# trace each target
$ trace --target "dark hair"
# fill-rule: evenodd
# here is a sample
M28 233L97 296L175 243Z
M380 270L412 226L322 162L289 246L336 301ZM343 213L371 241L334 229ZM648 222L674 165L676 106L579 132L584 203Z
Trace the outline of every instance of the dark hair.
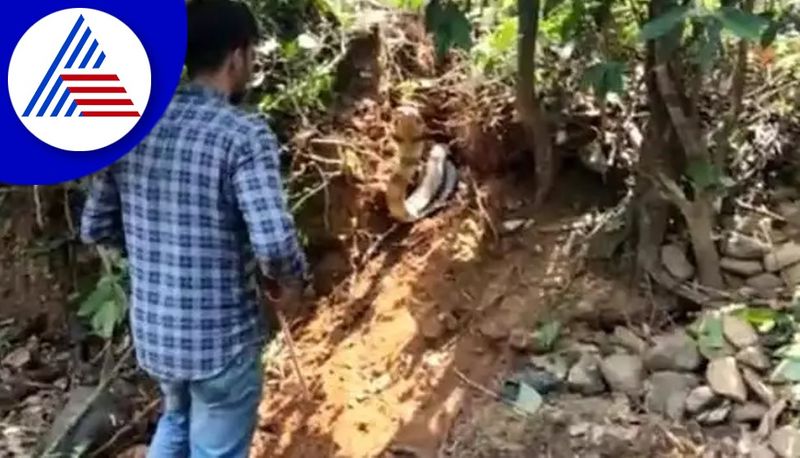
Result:
M253 45L259 40L258 24L249 7L241 2L229 0L190 0L187 5L188 29L187 51L185 60L188 76L192 77L204 71L212 71L218 69L228 54L238 49Z

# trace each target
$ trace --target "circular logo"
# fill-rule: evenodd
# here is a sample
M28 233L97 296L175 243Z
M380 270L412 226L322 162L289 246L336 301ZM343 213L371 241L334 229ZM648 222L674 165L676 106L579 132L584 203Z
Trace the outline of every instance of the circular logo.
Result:
M8 90L15 111L26 128L39 139L54 147L70 151L92 151L111 145L131 131L145 110L150 94L151 81L150 64L145 50L135 33L120 20L104 12L92 9L81 8L61 10L46 16L30 27L19 41L11 58L8 73Z
M186 8L184 0L141 0L137 2L109 2L105 0L61 0L55 9L51 2L18 2L13 14L0 16L0 60L7 75L8 91L0 91L0 120L4 133L4 147L0 149L0 182L19 185L54 184L81 178L105 168L130 151L148 134L162 115L172 97L180 79L186 48Z

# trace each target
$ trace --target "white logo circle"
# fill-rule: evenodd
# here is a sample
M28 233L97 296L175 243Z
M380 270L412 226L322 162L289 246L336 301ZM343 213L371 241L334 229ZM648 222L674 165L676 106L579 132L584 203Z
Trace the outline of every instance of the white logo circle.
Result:
M151 88L151 69L147 54L140 40L128 26L113 16L101 11L85 8L73 8L59 11L46 16L29 28L17 44L10 61L8 75L8 88L12 104L21 121L32 134L49 145L66 151L92 151L114 144L132 130L142 116L149 100Z

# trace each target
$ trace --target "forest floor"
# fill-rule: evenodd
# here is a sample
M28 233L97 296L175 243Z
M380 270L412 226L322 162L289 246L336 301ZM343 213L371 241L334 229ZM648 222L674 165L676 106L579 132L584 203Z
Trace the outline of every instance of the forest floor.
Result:
M306 400L285 351L273 360L252 457L338 457L417 456L421 458L444 456L574 456L570 443L557 439L566 429L548 427L529 435L531 426L477 386L495 393L508 372L525 365L527 343L517 344L518 351L507 344L512 335L528 335L540 321L575 317L574 305L587 296L613 298L600 306L621 319L635 303L626 295L625 279L591 272L581 272L565 250L570 227L587 213L615 203L598 201L596 183L600 178L577 169L564 178L549 205L533 214L528 202L533 190L507 184L495 187L496 194L490 197L505 203L507 221L528 221L532 223L510 234L483 233L479 212L440 216L435 231L385 250L338 293L321 302L317 313L295 336L301 367L314 399ZM598 419L598 412L610 412L613 398L574 399L572 410ZM532 444L553 443L550 453L531 455ZM583 317L600 324L602 309L583 311ZM650 449L637 456L653 456Z

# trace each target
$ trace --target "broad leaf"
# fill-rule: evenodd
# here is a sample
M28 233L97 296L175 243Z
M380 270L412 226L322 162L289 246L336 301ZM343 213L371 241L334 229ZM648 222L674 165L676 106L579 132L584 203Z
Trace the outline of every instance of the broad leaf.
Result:
M104 302L109 301L114 293L113 289L115 279L112 277L107 275L100 278L96 285L95 289L91 292L81 304L77 313L78 316L83 317L91 317L102 307Z
M655 18L644 25L640 33L640 38L645 41L659 38L668 33L680 25L689 14L691 10L690 5L683 5L674 7L668 11Z
M472 46L471 33L471 24L465 14L460 10L456 4L450 1L431 0L426 7L425 12L425 18L426 28L429 33L433 34L437 55L441 60L452 47L458 47L464 49L468 49Z
M796 382L800 382L800 360L789 359L785 359L780 362L770 376L770 380L775 383Z
M732 32L741 38L753 41L759 41L762 37L762 32L769 26L770 21L760 16L755 15L736 8L728 7L722 7L716 14L726 29Z

